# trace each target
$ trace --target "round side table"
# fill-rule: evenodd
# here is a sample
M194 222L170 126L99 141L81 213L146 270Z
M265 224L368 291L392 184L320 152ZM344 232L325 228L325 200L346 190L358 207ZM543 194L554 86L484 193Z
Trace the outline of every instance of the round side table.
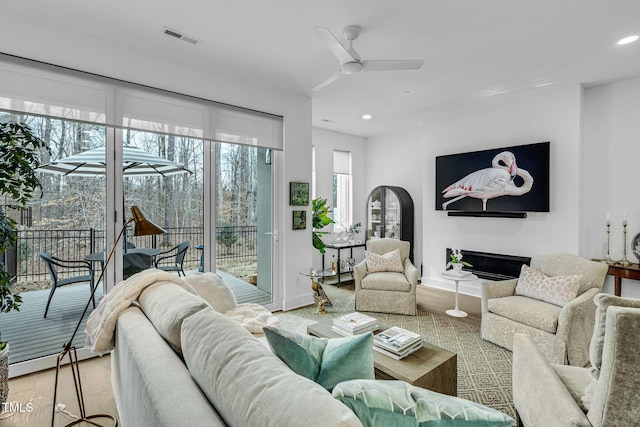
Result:
M314 300L317 307L316 309L316 313L321 314L326 314L325 306L332 306L332 304L324 290L319 282L326 277L330 277L336 274L329 269L327 270L316 270L311 268L302 270L299 273L310 278L311 283L311 287L314 292Z
M459 309L458 295L459 285L459 281L469 281L478 279L477 276L468 272L464 272L461 274L457 274L451 270L441 272L441 276L447 279L453 280L455 283L455 308L453 309L446 310L446 314L455 317L466 317L469 315L467 313Z

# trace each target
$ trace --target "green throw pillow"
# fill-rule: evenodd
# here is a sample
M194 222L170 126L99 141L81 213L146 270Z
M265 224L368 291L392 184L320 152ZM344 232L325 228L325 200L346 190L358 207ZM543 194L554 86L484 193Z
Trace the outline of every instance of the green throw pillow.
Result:
M357 379L374 379L373 357L372 350L373 337L372 333L363 334L350 337L328 339L299 334L274 327L264 327L265 336L273 352L293 371L319 384L330 391L340 382Z
M397 427L413 426L412 427L442 426L465 427L470 425L477 426L494 426L506 427L515 425L514 419L498 411L464 399L438 393L411 385L402 381L368 380L352 380L343 382L335 386L332 393L334 397L347 405L358 417L365 427L386 425Z

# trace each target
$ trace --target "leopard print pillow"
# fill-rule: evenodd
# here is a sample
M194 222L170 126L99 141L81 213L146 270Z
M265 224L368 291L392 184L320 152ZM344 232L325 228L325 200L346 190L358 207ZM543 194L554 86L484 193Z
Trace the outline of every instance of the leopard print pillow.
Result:
M369 273L378 272L403 272L404 270L402 263L399 249L380 255L369 251L366 256L366 264Z
M564 276L547 276L543 273L535 270L524 264L522 268L515 290L515 294L525 296L547 302L561 307L576 298L578 292L580 288L582 276L578 275Z

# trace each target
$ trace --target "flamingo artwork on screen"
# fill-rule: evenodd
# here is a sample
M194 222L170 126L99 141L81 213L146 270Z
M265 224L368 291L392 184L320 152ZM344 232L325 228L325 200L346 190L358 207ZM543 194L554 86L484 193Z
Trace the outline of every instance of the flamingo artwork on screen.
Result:
M549 142L542 143L442 156L436 157L436 209L443 210L482 211L549 212Z

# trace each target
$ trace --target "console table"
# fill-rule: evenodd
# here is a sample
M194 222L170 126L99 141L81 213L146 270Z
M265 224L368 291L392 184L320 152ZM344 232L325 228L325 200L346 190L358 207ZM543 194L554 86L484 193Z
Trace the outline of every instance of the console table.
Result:
M346 249L350 249L350 258L353 258L353 249L360 247L365 247L365 242L360 242L350 243L344 242L346 243L330 243L325 245L325 248L330 249L334 249L337 251L336 272L337 276L337 280L336 287L341 283L341 274L348 272L352 272L352 268L350 268L346 271L341 271L341 250ZM322 269L325 270L325 253L322 256Z
M616 296L621 296L621 289L622 279L640 280L640 265L636 264L631 264L627 266L623 266L619 264L610 264L608 268L608 272L607 274L614 277L614 292Z

